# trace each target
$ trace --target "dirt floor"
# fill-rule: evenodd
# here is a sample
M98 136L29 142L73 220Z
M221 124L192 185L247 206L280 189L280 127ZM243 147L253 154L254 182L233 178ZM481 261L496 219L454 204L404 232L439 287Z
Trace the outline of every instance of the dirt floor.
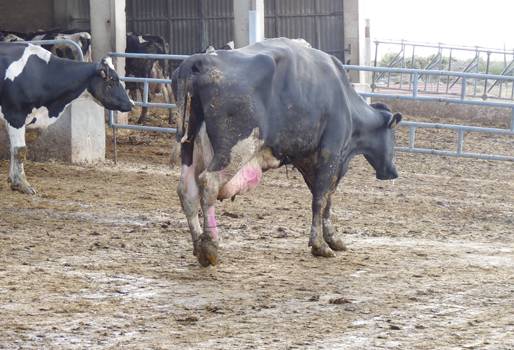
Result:
M39 193L35 198L10 191L6 181L0 181L0 349L454 349L514 349L514 163L460 159L399 153L396 162L401 178L387 182L378 181L362 157L355 159L334 200L333 221L350 249L330 259L312 257L307 246L310 217L310 195L298 172L282 168L267 173L261 186L251 193L217 205L222 242L220 266L202 269L193 255L189 232L176 195L178 168L168 167L170 136L120 132L119 162L93 166L73 166L56 163L27 163L26 172ZM466 148L513 153L514 141L476 135L466 140ZM454 135L426 133L420 144L451 145ZM7 179L8 162L1 162L0 178ZM406 140L403 130L398 139Z

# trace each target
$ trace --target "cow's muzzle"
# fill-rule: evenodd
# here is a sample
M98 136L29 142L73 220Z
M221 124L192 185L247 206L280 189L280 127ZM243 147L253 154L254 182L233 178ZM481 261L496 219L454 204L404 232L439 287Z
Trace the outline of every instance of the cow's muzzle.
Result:
M385 171L376 173L376 178L380 180L390 180L398 178L398 174L395 168L390 168Z

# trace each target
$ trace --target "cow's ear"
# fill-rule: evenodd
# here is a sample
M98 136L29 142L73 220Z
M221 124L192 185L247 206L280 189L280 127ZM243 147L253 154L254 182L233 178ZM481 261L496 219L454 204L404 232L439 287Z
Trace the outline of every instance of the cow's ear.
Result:
M97 73L103 80L107 80L107 74L106 67L105 67L101 64L100 63L97 67Z
M392 115L388 123L388 127L391 128L395 128L400 122L402 118L402 115L399 113L395 113L397 114Z

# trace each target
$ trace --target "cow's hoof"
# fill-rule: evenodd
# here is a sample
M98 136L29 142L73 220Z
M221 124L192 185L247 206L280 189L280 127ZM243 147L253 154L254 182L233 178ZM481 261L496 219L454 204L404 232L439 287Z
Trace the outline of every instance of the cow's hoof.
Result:
M197 258L200 264L204 267L211 265L215 266L218 262L218 242L210 239L202 239L200 243L200 247L197 251Z
M328 245L324 244L320 246L313 245L311 249L311 251L312 255L316 256L329 258L331 257L335 257L335 253L334 252Z
M333 251L346 251L347 249L346 245L344 244L342 239L340 237L332 236L329 238L325 238L325 241Z
M36 193L36 191L28 182L24 181L18 181L14 182L11 182L11 189L25 194L31 195L35 195Z

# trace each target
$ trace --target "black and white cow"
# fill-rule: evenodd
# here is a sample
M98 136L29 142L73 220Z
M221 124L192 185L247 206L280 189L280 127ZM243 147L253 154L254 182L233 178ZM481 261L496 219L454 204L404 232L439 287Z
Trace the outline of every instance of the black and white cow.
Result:
M7 31L0 31L0 42L34 41L37 40L70 40L76 42L81 49L85 62L92 62L91 47L91 36L89 32L75 29L65 30L55 29L57 30L45 31L41 31L26 33ZM58 57L78 60L79 56L75 49L66 44L50 44L48 45L43 45L43 47L51 52Z
M168 65L166 60L150 59L127 58L125 68L127 77L136 77L164 79L168 77ZM140 34L128 33L127 38L126 53L159 54L168 54L168 45L162 37L156 35L144 34ZM166 84L150 84L148 100L149 102L158 94L162 94L166 103L172 103L171 98L171 92ZM143 94L143 83L126 82L126 85L132 98L136 99L138 90L142 98ZM143 124L146 120L148 108L143 106L138 121L139 124ZM171 119L171 111L170 113L170 121Z
M218 232L215 215L215 203L217 199L231 198L257 186L266 170L292 163L301 173L312 194L312 222L309 242L313 256L332 257L336 251L345 249L342 239L336 235L330 220L331 198L340 180L346 173L349 162L355 155L363 154L376 172L376 178L383 180L396 178L398 174L393 163L394 153L394 128L401 120L401 114L394 114L383 104L368 105L355 91L348 80L342 64L338 59L321 51L310 48L304 43L283 38L266 40L243 48L229 51L217 50L208 54L196 54L185 60L173 74L173 90L177 99L182 166L178 192L191 232L195 254L202 266L215 265L218 260ZM203 213L203 230L199 220L198 213L200 206Z
M78 62L57 57L41 47L29 44L19 43L0 43L0 118L5 119L10 142L11 159L10 163L9 178L11 189L34 195L35 191L26 180L23 165L26 153L25 134L25 126L30 125L49 125L61 115L65 107L85 91L91 94L95 100L108 109L123 111L130 111L134 104L129 98L115 71L110 58L105 59L98 63Z

